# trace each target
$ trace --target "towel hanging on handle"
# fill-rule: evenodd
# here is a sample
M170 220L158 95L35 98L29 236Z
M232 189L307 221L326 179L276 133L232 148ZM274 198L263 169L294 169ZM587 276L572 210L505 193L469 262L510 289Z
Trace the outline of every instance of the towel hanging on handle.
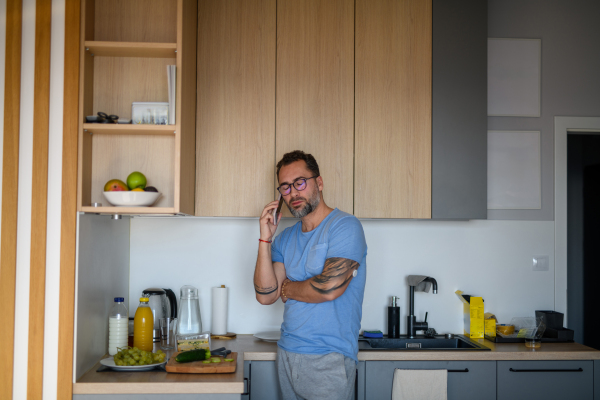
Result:
M447 400L447 370L442 369L434 370L417 370L395 369L394 374L392 390L392 400Z

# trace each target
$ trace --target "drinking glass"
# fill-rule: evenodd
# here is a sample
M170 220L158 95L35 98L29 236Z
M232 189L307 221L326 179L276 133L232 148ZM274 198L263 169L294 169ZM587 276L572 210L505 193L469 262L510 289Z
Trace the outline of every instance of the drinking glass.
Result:
M177 322L177 318L162 318L159 320L160 324L160 348L164 350L170 350L175 348L175 342Z

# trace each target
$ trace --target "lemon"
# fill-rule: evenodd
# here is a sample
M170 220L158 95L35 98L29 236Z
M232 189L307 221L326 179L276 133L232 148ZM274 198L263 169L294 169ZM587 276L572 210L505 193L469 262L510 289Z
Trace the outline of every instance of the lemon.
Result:
M143 192L145 191L145 190L141 188L137 187L139 188L135 188L130 191Z

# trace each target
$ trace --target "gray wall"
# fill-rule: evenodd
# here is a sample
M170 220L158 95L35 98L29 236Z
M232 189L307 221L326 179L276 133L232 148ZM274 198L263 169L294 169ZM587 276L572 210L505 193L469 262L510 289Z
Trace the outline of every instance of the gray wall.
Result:
M600 116L600 24L597 19L600 14L600 0L488 0L488 38L542 38L542 55L541 118L511 117L488 117L488 130L541 130L542 170L542 210L488 210L488 219L554 220L554 116Z

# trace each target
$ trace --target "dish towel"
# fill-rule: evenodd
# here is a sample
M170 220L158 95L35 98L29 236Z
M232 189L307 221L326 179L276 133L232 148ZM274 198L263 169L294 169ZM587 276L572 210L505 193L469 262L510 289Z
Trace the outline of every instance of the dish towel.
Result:
M394 374L392 392L392 400L447 400L447 370L417 370L395 369Z

